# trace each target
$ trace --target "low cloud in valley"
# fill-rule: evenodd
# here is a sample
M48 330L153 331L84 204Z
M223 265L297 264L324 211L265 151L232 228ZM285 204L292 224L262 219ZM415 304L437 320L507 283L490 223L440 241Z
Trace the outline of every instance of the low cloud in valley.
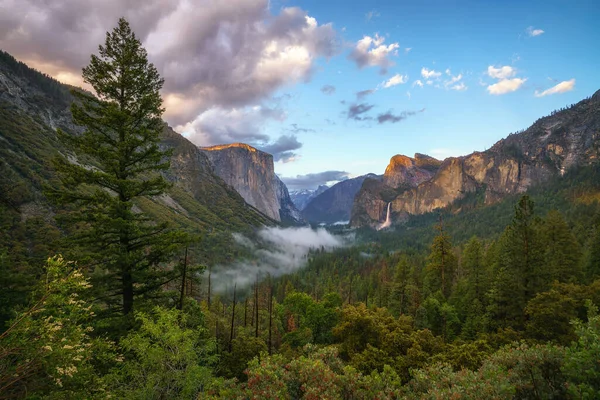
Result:
M238 288L249 287L257 278L261 280L270 276L277 277L294 272L307 265L309 252L314 249L332 250L347 245L353 238L336 236L321 228L315 230L308 227L290 228L269 227L261 229L258 233L256 242L240 234L233 234L237 243L249 249L254 256L253 260L241 260L229 265L218 266L213 269L211 276L211 283L216 292L222 292L232 289L235 283Z

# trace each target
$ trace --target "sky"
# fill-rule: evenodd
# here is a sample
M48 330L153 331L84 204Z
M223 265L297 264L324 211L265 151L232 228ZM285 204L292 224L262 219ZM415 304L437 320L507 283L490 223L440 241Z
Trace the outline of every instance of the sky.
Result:
M575 103L600 89L600 52L597 47L600 42L600 0L491 1L425 0L420 1L272 0L0 0L0 48L31 66L65 83L82 85L81 70L121 16L126 17L163 78L164 117L170 125L200 147L242 141L274 155L275 170L291 189L314 188L321 184L368 173L382 174L392 155L422 153L441 159L485 150L510 133L524 129L553 110Z

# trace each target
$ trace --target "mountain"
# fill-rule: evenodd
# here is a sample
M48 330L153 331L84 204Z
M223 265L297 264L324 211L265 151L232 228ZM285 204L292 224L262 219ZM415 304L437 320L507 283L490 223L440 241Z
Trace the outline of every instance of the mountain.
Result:
M424 182L432 178L438 170L442 162L427 155L416 153L413 158L398 154L392 157L388 166L385 171L383 178L383 183L393 188L406 187L415 187Z
M57 211L46 201L42 189L44 185L56 185L57 181L51 161L58 153L66 154L74 160L93 164L93 160L81 159L63 146L56 136L57 127L73 135L81 133L81 129L73 124L70 112L70 105L73 100L70 92L72 88L38 72L19 62L7 53L0 51L0 212L7 231L19 232L19 224L39 223L39 232L55 229L54 215ZM185 138L175 132L165 124L161 146L172 149L171 168L164 174L174 185L164 195L150 199L140 199L136 206L160 221L169 221L179 227L198 233L211 231L211 237L206 239L205 246L211 241L232 243L230 231L252 231L254 227L276 223L246 203L242 197L214 173L206 155ZM13 238L0 235L0 249ZM219 255L225 258L230 256L223 253Z
M592 96L570 107L554 112L549 116L539 119L525 131L509 135L484 152L475 152L466 156L448 158L438 165L438 161L427 157L425 165L434 174L425 180L426 174L414 170L418 157L411 163L401 156L395 156L386 171L403 171L401 175L394 174L380 183L366 181L356 197L352 211L351 225L355 227L368 225L373 227L384 218L384 210L389 201L395 219L408 214L421 214L444 207L470 193L478 192L483 194L485 204L491 204L508 195L526 191L531 185L543 182L554 176L561 176L568 168L596 163L600 154L600 90Z
M291 191L290 193L290 197L292 201L295 205L298 210L302 211L311 200L329 188L329 186L325 185L321 185L316 189L306 189Z
M342 221L349 221L355 196L361 187L366 178L376 180L381 178L374 174L369 174L358 177L344 180L334 185L312 199L302 211L303 216L309 223L323 223L330 224Z
M299 224L303 223L300 213L294 205L285 186L274 172L273 156L243 143L232 143L234 144L219 145L199 148L209 159L215 173L234 189L251 205L273 220L286 223Z

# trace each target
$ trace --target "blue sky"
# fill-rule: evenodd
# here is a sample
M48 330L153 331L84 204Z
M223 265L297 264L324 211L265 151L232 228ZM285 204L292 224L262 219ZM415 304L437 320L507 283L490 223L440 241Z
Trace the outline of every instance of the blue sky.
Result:
M332 21L347 43L345 51L329 60L322 60L311 82L283 91L292 95L285 124L291 122L315 131L298 135L303 144L296 162L277 163L276 171L284 176L331 170L347 171L354 175L383 172L390 157L397 153L412 155L417 151L440 158L463 155L488 148L511 132L526 128L538 118L557 108L576 102L600 89L600 53L597 49L600 41L600 2L548 2L458 2L438 1L416 2L383 1L352 4L336 1L305 1L296 3L320 21ZM359 68L346 57L356 42L366 35L373 37L376 33L385 38L384 44L399 43L398 55L389 56L395 64L383 76L377 67ZM396 112L426 110L399 122L379 124L375 121L354 121L343 114L349 107L341 102L356 102L355 92L375 88L395 74L408 75L408 82L385 89L381 88L359 102L374 105L370 116L390 110ZM491 95L486 88L499 81L488 75L488 66L499 68L507 65L515 70L514 76L526 80L515 92ZM571 91L538 97L534 95L572 78L576 83ZM421 73L422 68L442 72L433 85L413 86L416 80L425 81ZM444 88L444 82L448 81L447 68L454 77L460 74L467 89L458 91ZM335 94L325 95L319 90L324 84L336 87ZM545 31L534 37L530 28ZM281 127L274 123L269 129L277 130ZM334 121L335 125L327 124L326 119Z
M600 1L466 1L232 0L61 0L0 0L0 47L30 65L66 83L82 85L81 70L120 17L125 15L165 81L163 92L166 122L200 146L242 141L274 154L276 172L284 178L297 177L294 188L316 186L330 179L373 173L382 174L392 155L423 153L442 159L488 148L511 132L527 128L536 119L566 105L575 103L600 89L600 22Z

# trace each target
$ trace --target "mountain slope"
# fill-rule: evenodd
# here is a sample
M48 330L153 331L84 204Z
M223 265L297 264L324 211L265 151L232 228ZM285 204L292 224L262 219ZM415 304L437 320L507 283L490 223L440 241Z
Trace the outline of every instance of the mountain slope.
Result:
M45 199L42 189L44 184L57 185L51 161L58 153L71 154L56 138L56 128L60 128L69 133L76 134L81 130L73 124L69 108L72 98L68 87L20 63L6 53L0 52L0 205L23 220L39 218L53 226L53 209ZM197 233L212 231L213 239L218 236L222 241L231 242L229 231L246 231L265 224L275 223L247 204L239 194L226 185L224 181L213 173L207 158L197 147L165 125L161 146L174 149L170 169L164 175L175 184L166 194L157 198L140 200L138 207L154 216L158 220L168 220L181 227ZM94 162L91 160L77 159L81 162Z
M329 188L327 185L321 185L316 189L309 189L297 190L290 192L290 197L292 201L298 210L302 211L308 204L312 199L322 193Z
M526 130L517 134L512 134L496 143L492 148L483 152L475 152L467 156L445 159L434 176L415 187L403 190L392 196L382 196L382 192L390 193L385 187L363 188L357 196L353 208L351 225L355 226L374 225L381 219L381 210L386 202L391 202L393 212L396 216L404 214L420 214L444 207L468 193L479 191L483 192L486 204L490 204L510 194L521 193L533 184L543 182L554 176L561 175L569 168L588 165L597 161L600 154L600 90L592 96L566 109L561 110L538 120Z
M311 223L324 223L329 224L342 221L349 221L350 215L355 196L361 187L365 179L379 179L375 174L368 174L361 176L345 180L337 183L312 199L302 211L302 214L307 221Z

